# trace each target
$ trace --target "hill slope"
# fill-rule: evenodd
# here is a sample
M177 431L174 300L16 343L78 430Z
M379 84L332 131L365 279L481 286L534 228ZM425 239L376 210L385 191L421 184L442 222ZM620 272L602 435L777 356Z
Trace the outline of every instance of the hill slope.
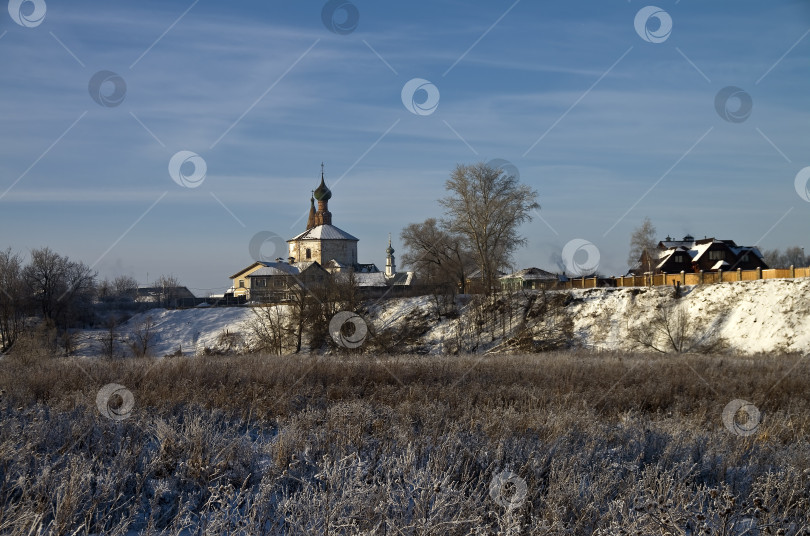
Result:
M495 351L513 346L519 340L533 340L535 346L561 343L601 350L628 350L645 347L672 350L667 338L682 337L685 346L723 348L742 354L785 352L808 353L810 346L810 279L748 281L683 288L682 297L675 299L673 288L601 288L549 293L520 293L494 303L483 303L476 297L458 296L454 304L441 304L432 297L398 298L370 304L365 315L371 333L366 343L377 349L384 347L383 338L395 349L428 353ZM129 336L148 317L152 319L155 341L152 353L160 356L179 351L192 354L222 347L221 335L227 331L240 339L235 349L248 348L251 336L248 324L254 316L250 308L210 308L172 311L156 309L135 316L119 330L122 337ZM88 331L81 352L87 355L100 353L97 341L104 332Z

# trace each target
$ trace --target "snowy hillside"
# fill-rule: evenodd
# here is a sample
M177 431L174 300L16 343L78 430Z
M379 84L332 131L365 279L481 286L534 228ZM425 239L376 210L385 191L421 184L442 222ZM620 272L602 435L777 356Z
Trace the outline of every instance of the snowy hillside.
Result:
M549 324L559 323L561 318L569 318L573 323L570 337L576 346L601 350L629 350L645 347L638 342L648 330L664 331L660 310L672 306L668 328L673 331L680 330L684 339L690 338L702 343L717 343L716 347L743 354L778 352L810 353L810 279L774 279L689 287L682 288L682 297L674 299L674 289L669 287L601 288L568 291L556 297L565 299L554 314L546 313L547 318L533 327L532 333L535 339L550 334ZM504 340L515 336L520 327L512 323L512 332L503 337L503 323L497 319L470 330L472 306L466 304L459 319L432 321L430 329L421 339L431 347L431 352L439 352L452 338L476 336L484 341L496 339L489 344L482 344L479 350L502 349ZM436 307L429 298L392 300L372 309L372 318L394 326L399 324L398 318L415 307L428 314ZM459 323L468 325L466 330Z
M716 336L723 339L730 350L746 354L773 352L810 352L810 279L774 279L688 287L684 289L684 295L679 301L695 330L713 331ZM571 306L577 332L582 333L585 345L605 349L623 349L631 347L628 329L640 323L648 323L653 307L672 301L673 289L659 287L647 289L594 289L573 291L584 300Z
M639 341L657 327L660 332L662 306L672 307L681 317L671 316L672 325L696 340L722 342L718 347L745 354L773 352L810 352L810 279L750 281L683 288L682 298L675 299L673 288L601 288L548 293L543 299L557 304L541 314L535 314L540 297L535 296L534 309L527 313L527 295L512 298L506 314L503 303L491 308L488 316L475 307L475 299L468 296L457 297L455 305L439 304L433 297L400 298L369 304L365 318L370 328L368 344L374 347L375 337L386 332L405 350L436 354L457 351L496 351L506 348L527 326L525 317L537 316L528 331L535 340L548 336L564 318L573 325L564 333L575 346L604 350L628 350L642 347ZM231 307L181 310L155 309L135 316L119 329L119 337L127 338L150 317L155 336L152 354L160 356L178 352L191 355L222 348L222 334L229 333L239 341L235 350L248 348L251 336L248 324L254 316L250 308ZM88 331L83 334L80 354L98 355L105 331Z

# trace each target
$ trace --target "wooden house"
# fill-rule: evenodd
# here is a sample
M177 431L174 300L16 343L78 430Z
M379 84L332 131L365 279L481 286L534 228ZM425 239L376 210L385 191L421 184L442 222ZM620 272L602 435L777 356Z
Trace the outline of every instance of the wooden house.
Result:
M329 275L316 261L289 263L279 262L265 263L260 267L252 271L246 277L249 281L249 291L248 300L252 302L265 303L278 303L288 301L292 298L292 293L301 288L310 289L323 283Z
M568 280L566 276L552 273L535 267L530 267L511 274L506 275L499 278L502 290L513 290L526 289L535 290L556 288L559 284Z
M653 265L655 273L678 273L682 271L687 273L727 271L740 269L745 270L752 270L758 268L764 269L768 268L760 251L756 246L739 246L732 240L720 240L713 238L695 239L688 234L683 240L673 240L669 237L658 244L658 256ZM645 258L642 254L641 265L644 266Z

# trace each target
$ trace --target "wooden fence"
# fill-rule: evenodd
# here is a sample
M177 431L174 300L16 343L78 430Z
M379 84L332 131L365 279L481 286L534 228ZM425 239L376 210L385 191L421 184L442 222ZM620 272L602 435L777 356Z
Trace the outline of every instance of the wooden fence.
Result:
M575 288L618 287L661 286L672 286L678 283L682 285L698 285L724 282L745 281L765 279L792 278L810 277L810 267L802 268L791 267L787 269L770 269L742 270L690 273L682 272L675 274L660 273L635 276L625 276L606 278L576 278L560 284L560 288L570 289Z

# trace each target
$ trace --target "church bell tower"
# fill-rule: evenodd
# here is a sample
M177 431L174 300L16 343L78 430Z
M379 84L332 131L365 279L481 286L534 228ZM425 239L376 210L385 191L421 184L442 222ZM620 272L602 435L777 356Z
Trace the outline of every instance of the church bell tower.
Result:
M389 244L386 250L386 256L385 277L390 278L394 276L396 272L395 260L394 255L394 250L391 244L391 237L389 232Z

